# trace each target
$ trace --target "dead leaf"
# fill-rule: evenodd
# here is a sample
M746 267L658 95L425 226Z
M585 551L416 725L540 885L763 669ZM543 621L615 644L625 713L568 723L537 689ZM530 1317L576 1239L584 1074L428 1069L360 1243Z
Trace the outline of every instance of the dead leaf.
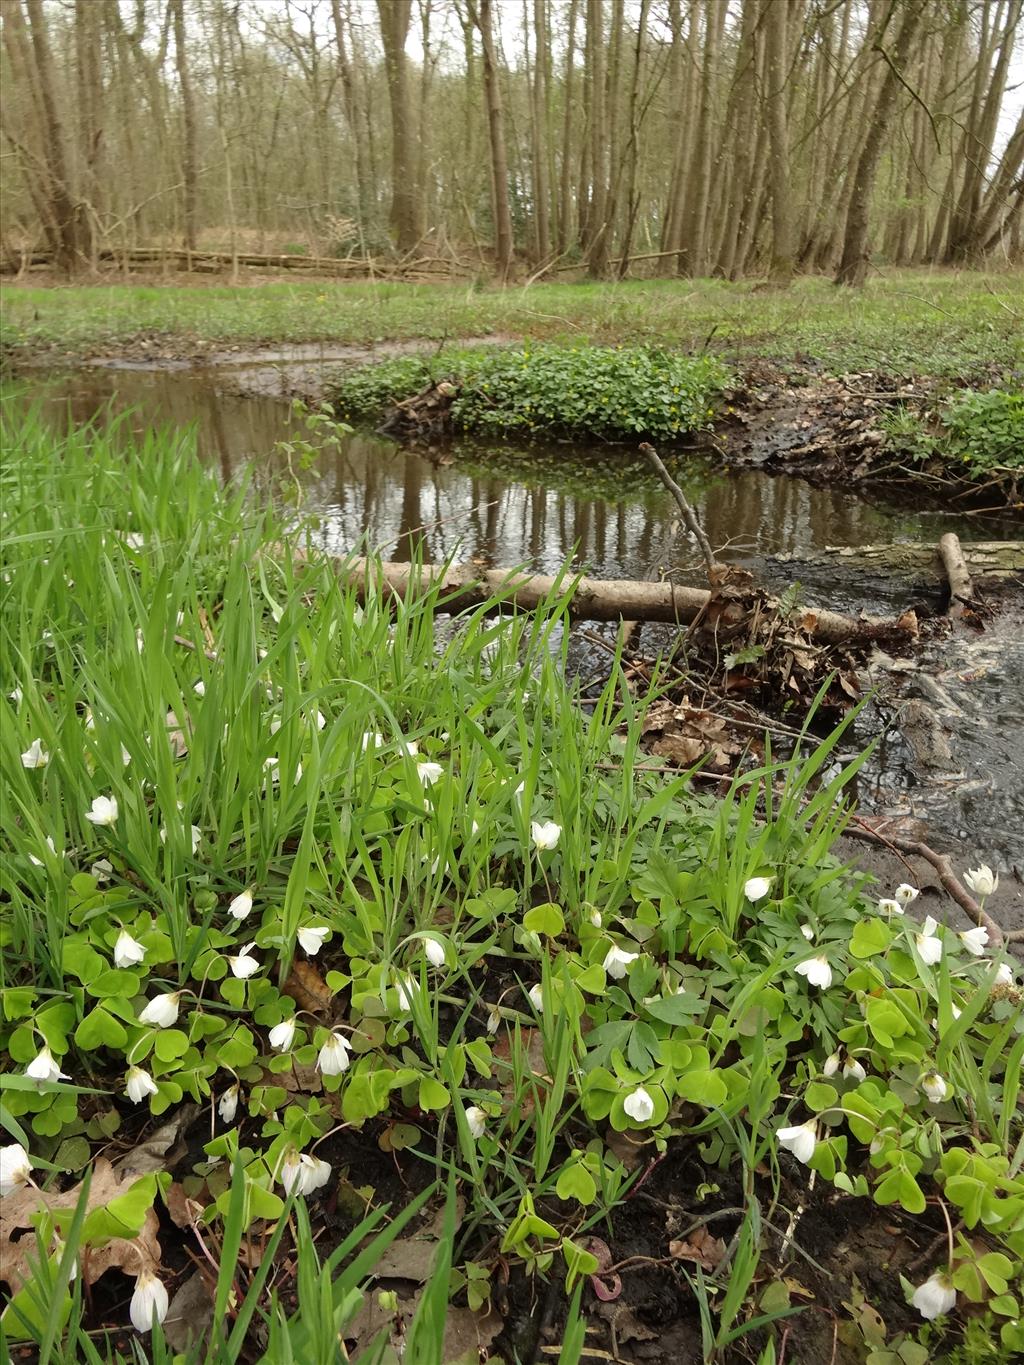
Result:
M0 1263L11 1292L15 1294L32 1275L29 1259L37 1261L40 1254L31 1217L45 1208L51 1210L74 1210L83 1188L80 1183L64 1192L42 1192L29 1184L5 1197L0 1205ZM81 1273L83 1282L91 1285L109 1268L116 1266L135 1277L144 1266L159 1264L161 1257L156 1212L150 1208L138 1237L131 1240L114 1238L105 1247L88 1251L82 1258ZM137 1177L123 1179L102 1156L94 1164L86 1208L88 1212L107 1204L130 1187Z
M723 1261L727 1248L724 1240L713 1236L706 1225L696 1229L688 1238L670 1241L668 1249L670 1256L676 1259L693 1261L705 1269L714 1270Z
M333 999L332 993L314 964L301 960L294 960L289 975L282 989L283 993L291 997L302 1010L318 1013L324 1013L330 1010Z
M187 1149L181 1137L191 1124L199 1112L198 1104L185 1104L178 1109L173 1118L156 1129L145 1142L138 1144L113 1162L113 1168L123 1181L137 1178L155 1171L171 1170Z
M208 1283L202 1274L196 1271L181 1285L171 1300L163 1324L164 1333L173 1350L179 1353L184 1353L206 1341L211 1331L213 1319L213 1301Z
M385 1251L376 1264L373 1274L378 1278L408 1279L421 1284L426 1282L432 1274L439 1242L443 1231L445 1212L443 1206L436 1213L430 1223L411 1235L397 1239ZM460 1226L464 1212L464 1201L461 1196L456 1201L456 1228Z
M460 1365L464 1362L475 1362L482 1358L502 1327L502 1319L489 1305L479 1313L463 1307L449 1305L446 1314L444 1339L437 1365ZM385 1310L380 1306L377 1295L373 1293L367 1295L362 1306L342 1333L345 1343L352 1343L350 1353L354 1358L384 1330L389 1328L391 1342L399 1349L404 1346L405 1326L414 1316L422 1290L409 1295L398 1294L397 1310Z

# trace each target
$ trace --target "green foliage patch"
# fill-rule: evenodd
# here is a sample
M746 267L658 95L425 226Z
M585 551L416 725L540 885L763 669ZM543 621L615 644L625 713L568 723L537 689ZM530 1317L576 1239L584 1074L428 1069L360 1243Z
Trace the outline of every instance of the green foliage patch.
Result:
M730 371L719 358L708 354L693 356L654 347L638 346L601 347L534 344L513 348L464 350L430 361L412 357L394 358L341 377L331 396L345 417L376 417L391 402L407 397L443 372L460 390L451 410L455 427L472 433L529 436L540 435L621 440L644 436L669 441L711 425L719 396L730 380Z
M904 406L887 417L884 424L889 448L920 464L937 461L975 478L999 472L1010 473L1024 469L1024 389L995 388L988 390L968 389L956 394L935 411L918 413Z

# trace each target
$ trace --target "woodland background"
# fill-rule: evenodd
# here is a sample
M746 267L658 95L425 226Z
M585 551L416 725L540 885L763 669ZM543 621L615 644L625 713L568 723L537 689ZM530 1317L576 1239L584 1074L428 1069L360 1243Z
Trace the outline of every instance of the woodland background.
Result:
M599 279L632 273L735 278L760 273L783 285L798 271L831 272L840 282L860 284L873 262L897 265L1019 262L1024 254L1024 111L1006 123L1021 75L1023 0L2 0L2 248L8 270L41 259L72 275L138 248L220 251L377 262L401 259L431 270L525 279L574 266Z

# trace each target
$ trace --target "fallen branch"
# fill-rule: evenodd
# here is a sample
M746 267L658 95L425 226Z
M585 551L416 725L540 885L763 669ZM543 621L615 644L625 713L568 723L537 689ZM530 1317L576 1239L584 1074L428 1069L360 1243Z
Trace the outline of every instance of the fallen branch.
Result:
M572 595L568 608L571 618L606 621L635 620L690 624L711 602L710 591L662 582L555 577L510 568L482 569L475 565L420 565L353 558L335 558L339 571L363 593L372 587L403 599L430 586L438 586L437 610L447 612L466 610L494 600L496 610L504 604L531 611L556 594L571 589ZM917 619L911 610L896 618L854 618L830 611L804 608L793 625L821 642L831 644L890 636L913 639L917 632Z
M694 511L678 483L674 480L651 443L644 442L639 445L639 450L658 475L661 481L675 501L681 512L687 526L697 542L705 561L709 574L712 578L719 567L716 561L708 539Z
M1007 936L1005 932L969 893L957 878L949 855L939 853L920 841L882 835L861 822L854 822L844 831L846 836L921 858L935 870L943 888L974 922L988 931L990 942L993 947L1002 947Z
M962 617L965 605L969 603L973 595L973 590L970 576L959 540L955 533L947 532L939 539L939 550L950 588L950 598L947 614L953 621Z

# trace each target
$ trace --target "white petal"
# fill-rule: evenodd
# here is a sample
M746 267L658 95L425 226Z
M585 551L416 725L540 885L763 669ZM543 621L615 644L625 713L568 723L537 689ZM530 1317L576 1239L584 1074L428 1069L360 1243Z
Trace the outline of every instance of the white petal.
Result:
M154 1316L158 1322L162 1323L167 1314L169 1303L168 1292L160 1280L148 1270L143 1270L138 1276L129 1309L131 1321L136 1330L140 1332L149 1332L152 1328Z
M797 1159L805 1164L812 1159L817 1143L817 1121L812 1119L802 1125L777 1129L776 1136L780 1144L794 1155Z
M767 895L771 887L772 877L759 876L747 880L744 885L744 895L750 902L755 903Z
M959 933L959 937L966 950L974 956L983 956L984 946L988 943L989 937L987 929L983 926L979 926L968 931Z
M641 1086L636 1088L623 1102L623 1108L626 1114L637 1122L642 1123L648 1122L653 1116L655 1109L653 1101L646 1089Z
M484 1134L486 1126L487 1116L486 1112L478 1106L473 1105L465 1108L465 1115L471 1136L475 1139L481 1138Z

